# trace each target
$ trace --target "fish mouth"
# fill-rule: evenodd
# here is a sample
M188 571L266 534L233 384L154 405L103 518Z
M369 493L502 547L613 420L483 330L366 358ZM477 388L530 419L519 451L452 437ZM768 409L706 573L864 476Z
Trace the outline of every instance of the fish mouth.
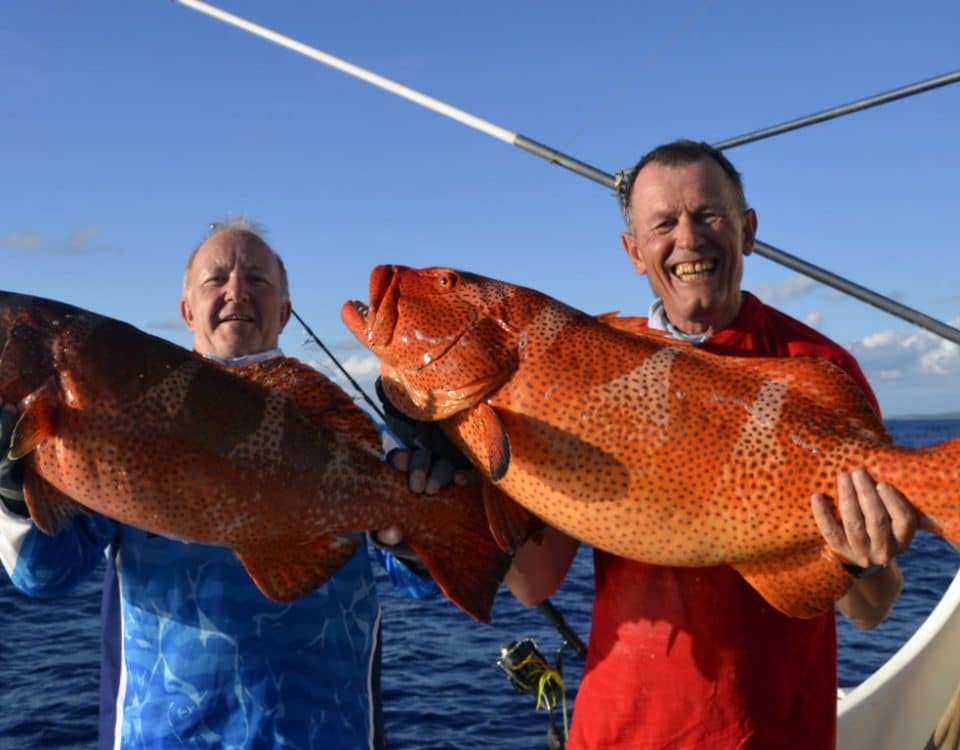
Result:
M710 259L691 261L679 263L672 267L670 270L671 275L676 279L687 282L692 282L704 280L710 278L715 272L719 266L719 261L715 258Z
M400 294L400 274L406 267L393 265L381 265L374 268L370 275L369 288L369 305L355 299L347 302L341 307L341 319L350 331L369 348L376 352L390 345L398 322L398 305Z
M371 280L371 301L369 305L359 300L349 300L341 307L341 318L345 325L355 336L378 356L389 360L386 350L392 343L399 319L397 300L399 296L399 285L392 282L398 275L392 275L387 283L383 283L386 277L376 273L379 269L375 271L377 278ZM431 350L423 353L419 367L409 370L414 371L424 370L435 363L460 342L468 332L466 328L453 335L435 339L419 331L414 331L413 335L417 341L428 346ZM403 269L399 267L393 268L398 271Z

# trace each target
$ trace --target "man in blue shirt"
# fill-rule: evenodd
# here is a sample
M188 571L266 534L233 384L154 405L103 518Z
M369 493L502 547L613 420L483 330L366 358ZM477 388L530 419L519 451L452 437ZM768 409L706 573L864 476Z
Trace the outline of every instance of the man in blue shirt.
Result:
M0 558L15 587L32 596L56 596L71 590L97 567L105 551L107 560L102 609L102 650L100 724L100 748L322 748L326 750L384 748L380 687L381 613L368 553L365 546L325 585L290 605L271 602L260 593L230 549L174 541L147 533L96 514L79 516L56 537L46 536L33 525L17 495L16 463L0 461ZM187 262L180 313L194 337L194 350L229 366L282 356L277 339L292 313L284 264L248 221L217 225ZM384 556L390 579L409 596L433 596L435 584L392 556ZM0 450L5 458L15 413L10 405L4 409ZM387 542L397 539L396 530L385 530ZM415 484L424 485L421 466ZM427 490L437 491L436 479Z

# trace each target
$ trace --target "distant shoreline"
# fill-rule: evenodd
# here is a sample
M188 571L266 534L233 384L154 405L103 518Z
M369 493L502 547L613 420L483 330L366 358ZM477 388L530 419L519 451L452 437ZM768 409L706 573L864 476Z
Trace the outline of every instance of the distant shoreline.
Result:
M926 414L916 414L900 415L889 417L885 417L883 421L900 421L923 420L955 421L960 420L960 411L953 412Z

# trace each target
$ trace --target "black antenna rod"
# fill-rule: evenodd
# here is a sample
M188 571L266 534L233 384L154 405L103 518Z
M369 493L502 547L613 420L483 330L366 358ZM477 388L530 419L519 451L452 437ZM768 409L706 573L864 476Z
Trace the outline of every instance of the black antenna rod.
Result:
M873 107L960 81L960 70L919 82L810 115L713 144L719 150L725 150L811 125Z
M522 135L510 131L443 102L242 18L198 0L174 0L178 3L315 60L422 106L563 167L613 190L620 200L625 176L623 172L612 175ZM960 330L858 285L846 279L758 240L754 246L757 254L825 284L955 343L960 343ZM892 100L896 91L851 104L834 112L827 112L777 127L791 129ZM899 97L958 81L960 73L952 73L899 90ZM728 148L766 135L766 130L717 144L717 148Z

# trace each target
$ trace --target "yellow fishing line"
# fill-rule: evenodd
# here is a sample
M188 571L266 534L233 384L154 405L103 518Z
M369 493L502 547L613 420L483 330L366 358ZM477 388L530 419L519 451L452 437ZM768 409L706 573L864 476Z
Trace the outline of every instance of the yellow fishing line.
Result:
M560 691L565 740L569 734L567 706L563 679L559 672L551 668L545 661L534 654L530 654L517 664L510 668L515 672L530 666L538 680L538 686L536 707L537 711L542 708L549 711L550 707L547 690L553 684Z

